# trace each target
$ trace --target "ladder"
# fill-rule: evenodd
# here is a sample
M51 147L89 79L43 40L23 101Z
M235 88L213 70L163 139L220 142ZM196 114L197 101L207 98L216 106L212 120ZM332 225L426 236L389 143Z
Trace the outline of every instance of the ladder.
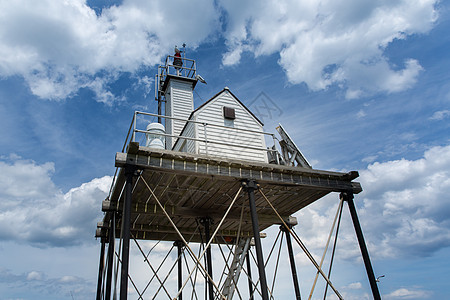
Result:
M232 263L230 267L229 272L223 286L222 290L222 294L228 299L232 299L234 291L235 291L238 280L241 273L244 260L250 247L251 239L253 238L241 238L236 246L236 247Z

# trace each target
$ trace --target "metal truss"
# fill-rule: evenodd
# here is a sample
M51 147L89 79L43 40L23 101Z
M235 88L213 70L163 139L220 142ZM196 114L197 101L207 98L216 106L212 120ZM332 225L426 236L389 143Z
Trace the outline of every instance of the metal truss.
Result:
M149 245L144 245L130 231L126 218L126 202L122 214L117 211L113 213L109 224L103 226L108 229L108 236L104 235L101 240L102 244L99 273L99 281L97 295L98 300L119 299L117 294L120 290L120 300L127 299L129 282L137 295L137 299L191 299L226 300L235 298L252 300L259 296L264 300L274 299L274 294L284 240L287 247L296 299L301 299L291 237L305 254L317 271L308 298L311 300L319 275L325 282L324 300L330 287L338 299L344 299L330 280L344 200L348 202L352 214L351 199L350 195L341 194L340 202L319 264L293 229L293 224L288 224L273 205L260 186L255 181L244 181L230 201L221 219L215 225L208 217L198 218L196 230L191 234L182 234L163 204L141 174L133 173L137 178L134 187L130 184L121 191L130 194L139 181L144 184L178 236L164 256L151 260L151 254L160 242L158 241L148 249ZM270 208L279 219L280 229L266 258L263 258L255 205L252 201L255 192L259 192ZM232 208L241 206L238 235L230 241L218 234ZM130 239L134 242L135 248L141 255L150 275L145 281L140 274L132 276L128 269ZM254 231L254 236L240 236L241 223L249 221L243 219L245 202L243 191L247 192ZM322 267L334 232L334 242L328 271L326 275ZM122 219L122 225L118 248L119 252L115 252L117 216ZM266 271L270 260L274 267L270 277L271 281L269 286L266 277ZM190 242L194 234L200 234L202 242L198 244ZM258 270L258 276L253 281L251 265ZM214 280L213 266L222 266L214 274L222 274ZM355 227L360 245L362 236ZM368 257L361 247L365 264ZM104 256L106 243L108 243L108 255ZM243 202L237 205L240 195ZM214 247L216 256L211 255ZM127 242L127 230L130 236ZM172 283L176 277L177 284ZM378 299L374 291L374 299ZM247 287L245 281L242 277L247 279ZM167 245L167 241L162 244Z

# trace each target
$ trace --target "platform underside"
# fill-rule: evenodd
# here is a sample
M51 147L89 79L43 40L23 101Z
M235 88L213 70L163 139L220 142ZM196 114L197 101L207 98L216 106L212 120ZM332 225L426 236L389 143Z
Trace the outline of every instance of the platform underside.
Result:
M122 210L125 195L124 190L126 180L125 169L130 167L137 169L133 181L131 224L131 235L137 239L177 241L181 239L158 202L162 205L170 218L187 241L200 242L204 239L199 221L204 217L213 219L212 232L213 232L239 191L244 181L253 180L259 184L259 190L255 191L255 195L260 231L282 222L267 202L266 197L284 219L331 192L350 191L355 194L361 191L359 183L351 181L358 176L357 172L343 173L323 171L297 167L290 167L261 163L250 163L241 161L217 159L207 156L163 150L157 150L130 144L128 153L116 153L116 166L120 168L110 199L110 209ZM240 227L240 236L253 236L247 192L243 189L237 197L217 235L215 242L223 243L223 239L228 241L237 236ZM107 212L103 218L106 225L109 221L111 212ZM116 235L120 237L121 219L118 220Z

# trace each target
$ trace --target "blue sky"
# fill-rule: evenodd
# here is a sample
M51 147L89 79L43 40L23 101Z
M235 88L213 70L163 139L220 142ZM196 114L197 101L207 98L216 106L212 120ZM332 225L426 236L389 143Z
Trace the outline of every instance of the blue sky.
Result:
M444 299L450 296L448 284L450 244L450 55L450 4L444 1L363 1L359 0L319 1L191 1L187 2L122 0L21 1L0 1L0 288L0 299L86 299L94 296L98 264L99 244L93 237L97 221L101 218L101 201L106 197L114 170L114 154L121 150L134 110L155 112L153 81L157 66L178 44L187 43L187 56L196 60L199 73L209 84L198 84L194 95L196 108L226 86L255 112L262 92L270 99L273 115L258 111L267 131L274 132L278 122L282 123L314 168L341 171L358 170L364 191L355 200L376 274L383 275L379 287L384 299ZM344 220L334 276L338 289L349 299L365 299L370 292L348 213L344 210ZM300 223L296 231L314 254L320 257L339 196L334 194L297 213ZM305 295L309 292L311 276L304 275L301 282ZM310 268L300 252L296 257L300 269Z

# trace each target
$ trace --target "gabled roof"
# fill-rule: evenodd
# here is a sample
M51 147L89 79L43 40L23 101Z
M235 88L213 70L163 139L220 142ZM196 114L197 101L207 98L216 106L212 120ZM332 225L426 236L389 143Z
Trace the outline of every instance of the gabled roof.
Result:
M225 91L229 92L232 96L246 111L250 113L250 114L257 122L261 124L261 126L265 126L240 100L230 91L228 87L226 87L212 97L204 103L194 110L193 110L188 119L189 120L191 120L195 114L197 112L210 103L221 94L225 92ZM180 133L180 137L182 135L188 123L187 121ZM175 142L172 148L173 149L174 149L180 139L178 138Z
M208 100L193 111L189 117L189 119L198 111L211 102L221 94L227 91L231 94L245 110L251 114L253 118L263 126L264 125L263 122L256 117L252 111L248 108L231 92L228 87L226 87L223 89L215 95Z

